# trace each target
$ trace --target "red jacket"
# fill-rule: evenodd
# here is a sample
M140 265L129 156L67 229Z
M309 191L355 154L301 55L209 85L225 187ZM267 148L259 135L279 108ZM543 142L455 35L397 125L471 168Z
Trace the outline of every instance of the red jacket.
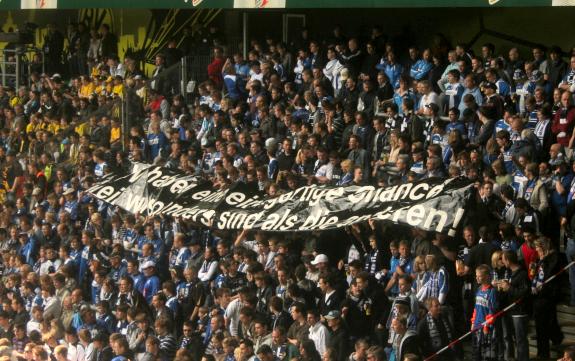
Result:
M571 107L568 109L560 109L554 116L551 129L553 134L556 138L558 143L564 146L568 146L569 141L572 135L574 124L575 126L575 107Z
M207 72L208 70L208 76L219 90L221 88L223 84L222 69L223 69L224 61L222 58L214 58L212 62L208 65Z

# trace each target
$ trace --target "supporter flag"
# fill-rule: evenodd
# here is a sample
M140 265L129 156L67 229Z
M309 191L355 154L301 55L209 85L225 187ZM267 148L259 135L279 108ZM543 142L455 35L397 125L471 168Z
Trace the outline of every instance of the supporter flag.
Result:
M273 198L268 198L252 186L242 183L237 183L226 189L214 189L211 183L197 177L188 175L178 170L140 164L136 164L131 173L126 175L112 173L88 190L95 197L130 212L145 215L163 215L177 217L205 226L225 230L254 229L283 232L326 230L343 227L373 219L407 225L431 231L454 234L463 216L474 189L467 178L444 179L433 178L382 188L370 186L305 186Z

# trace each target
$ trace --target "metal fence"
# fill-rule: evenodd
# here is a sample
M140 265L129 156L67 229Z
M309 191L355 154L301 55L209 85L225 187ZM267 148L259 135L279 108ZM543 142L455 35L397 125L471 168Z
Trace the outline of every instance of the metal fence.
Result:
M15 48L6 48L1 50L0 65L1 77L0 77L2 86L9 86L17 89L18 88L23 85L30 86L30 75L36 67L44 73L44 56L40 57L42 63L36 64L31 63L31 54L37 53L41 53L41 50L31 47L23 47L19 46Z

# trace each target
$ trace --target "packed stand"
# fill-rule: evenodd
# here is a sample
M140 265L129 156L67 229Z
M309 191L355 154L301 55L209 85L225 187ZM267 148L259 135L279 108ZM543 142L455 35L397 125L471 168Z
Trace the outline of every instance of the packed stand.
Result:
M346 37L339 26L325 39L312 39L306 30L291 44L252 41L246 60L241 53L227 54L217 31L185 40L179 50L174 39L155 59L155 69L148 80L130 55L120 61L117 55L117 39L106 25L91 31L83 25L71 26L65 36L51 25L46 40L48 74L31 73L30 86L17 89L0 87L3 200L0 216L0 250L2 257L0 328L0 359L77 361L166 360L239 361L421 361L474 327L471 355L457 342L435 357L439 360L529 360L528 323L534 318L538 358L549 358L551 345L561 345L563 336L558 325L556 308L561 296L561 278L545 282L575 257L574 172L573 168L575 55L568 65L560 48L533 48L532 56L522 60L516 47L504 54L486 43L477 56L461 45L452 47L443 38L430 49L401 48L407 44L388 40L377 26L366 41ZM388 187L432 177L466 177L475 183L475 193L457 237L372 221L333 231L285 234L256 231L222 232L168 217L128 214L92 197L85 191L107 173L129 171L132 162L148 162L203 177L220 189L242 181L271 198L304 185ZM175 92L174 80L161 74L198 46L213 47L213 60L193 99ZM575 268L570 268L571 305L575 305ZM519 300L519 304L500 317L496 312ZM567 348L563 360L573 360L575 349ZM129 103L130 117L122 118L122 107ZM63 51L64 36L72 46Z

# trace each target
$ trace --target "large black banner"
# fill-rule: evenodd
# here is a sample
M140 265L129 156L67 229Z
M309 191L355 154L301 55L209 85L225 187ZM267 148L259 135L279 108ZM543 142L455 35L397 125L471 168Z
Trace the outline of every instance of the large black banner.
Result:
M246 184L238 183L224 190L217 190L208 182L196 177L187 175L180 171L137 163L129 175L111 174L88 190L95 197L132 213L147 215L168 215L222 230L259 229L266 231L306 231L323 230L343 227L370 219L382 220L417 227L425 230L453 234L464 214L465 209L472 192L472 184L465 178L446 179L432 178L385 188L366 186L333 187L329 186L305 186L271 199Z

